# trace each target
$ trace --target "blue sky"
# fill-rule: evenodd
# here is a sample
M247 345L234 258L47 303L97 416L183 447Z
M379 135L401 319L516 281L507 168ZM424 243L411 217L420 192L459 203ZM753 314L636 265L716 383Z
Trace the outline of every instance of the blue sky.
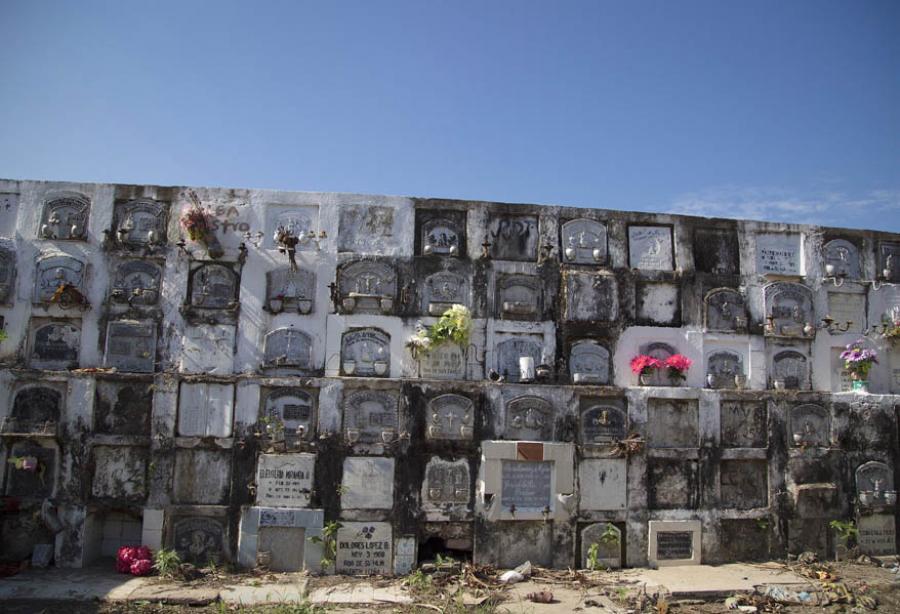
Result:
M900 231L900 2L893 0L591 2L507 1L317 2L70 1L4 0L0 3L0 177L15 178L229 186L394 194L541 203L758 218Z

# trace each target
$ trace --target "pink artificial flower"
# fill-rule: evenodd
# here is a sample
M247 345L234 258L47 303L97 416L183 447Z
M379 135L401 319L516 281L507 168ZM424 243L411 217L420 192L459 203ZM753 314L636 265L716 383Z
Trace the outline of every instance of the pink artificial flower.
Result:
M675 354L668 357L665 362L665 366L670 369L683 373L691 367L693 361L681 354Z
M152 572L153 564L151 560L147 559L141 559L133 562L130 567L130 571L131 575L140 576L144 576L148 575Z
M631 360L630 365L631 370L636 374L641 374L649 372L652 369L660 369L664 364L658 359L648 355L639 355Z

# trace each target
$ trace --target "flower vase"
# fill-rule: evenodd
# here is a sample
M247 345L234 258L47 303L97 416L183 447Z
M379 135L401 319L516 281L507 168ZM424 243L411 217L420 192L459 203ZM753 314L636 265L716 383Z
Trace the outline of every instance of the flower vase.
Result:
M642 386L648 386L652 385L652 377L653 377L651 373L640 373L639 376L639 384Z
M864 380L856 379L851 379L851 391L859 393L868 393L868 381Z

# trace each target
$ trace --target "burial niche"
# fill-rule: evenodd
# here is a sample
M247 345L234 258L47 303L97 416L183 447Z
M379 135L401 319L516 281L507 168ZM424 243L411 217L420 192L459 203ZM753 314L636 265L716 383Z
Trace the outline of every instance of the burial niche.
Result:
M278 418L284 426L285 439L289 442L296 440L309 440L313 437L315 429L315 401L311 394L299 388L276 388L268 393L265 397L263 409L265 415Z
M148 246L166 243L166 228L168 208L168 204L150 199L139 199L116 204L114 219L114 227L115 237L119 244L127 246Z
M570 351L569 364L570 373L574 384L590 384L605 385L609 383L609 374L610 358L609 351L601 344L592 340L581 340L574 343Z
M721 275L736 275L739 271L739 245L735 231L731 229L697 228L694 232L694 239L693 250L695 269L700 272Z
M707 359L707 383L710 388L719 389L729 389L737 387L737 380L744 375L742 356L736 352L728 350L721 350L710 353Z
M423 501L430 506L464 505L469 502L470 478L468 463L463 459L451 462L433 456L426 465L423 493Z
M130 372L153 372L155 368L156 340L156 325L152 322L118 321L109 323L107 331L105 366L114 367L121 371Z
M385 377L390 374L390 336L379 329L373 328L366 328L362 329L356 329L345 332L342 338L341 355L341 371L343 375Z
M6 495L31 499L40 499L53 496L55 491L57 467L57 449L53 447L43 446L32 440L15 442L11 447L7 461Z
M399 401L397 395L385 391L365 390L357 390L348 394L344 402L343 416L345 437L350 444L372 444L391 443L396 437L399 424L398 405Z
M193 307L205 309L233 309L237 307L237 294L239 289L237 276L233 270L228 266L216 263L204 263L192 271L190 277L190 303Z
M879 273L882 279L889 282L896 283L900 282L900 242L880 242L878 245L878 255Z
M87 240L87 221L90 204L90 200L84 195L73 193L67 193L50 198L44 204L39 236L43 239L62 240Z
M383 262L364 260L349 263L340 267L338 271L338 289L341 311L348 314L357 313L388 314L393 313L397 294L397 274L391 266Z
M831 427L829 412L824 408L814 404L803 404L790 408L791 445L798 447L827 447L832 439L830 433Z
M588 400L586 408L581 411L580 422L582 443L586 445L593 444L609 444L624 439L626 432L626 415L623 409L606 401Z
M71 294L75 302L84 302L85 290L84 286L85 264L73 257L62 255L43 256L38 260L34 291L34 303L39 304L59 303L62 307L66 304L64 299Z
M564 260L571 263L582 264L605 264L607 259L607 230L605 225L594 220L581 218L565 222L562 226L561 235Z
M117 268L112 282L110 298L117 303L126 303L130 305L139 305L146 306L156 304L160 295L161 270L158 264L152 261L142 260L127 260L120 263Z
M862 507L870 507L875 505L896 504L896 492L894 488L894 480L893 471L887 464L877 461L868 461L857 468L855 472L857 495L858 501Z
M542 308L542 285L540 280L537 276L512 274L498 274L496 285L496 314L499 318L511 320L535 320L540 319Z
M716 288L707 293L704 302L705 309L704 316L704 327L710 331L735 332L746 332L748 321L744 297L738 291L728 288Z
M588 525L581 531L581 567L589 570L590 550L594 546L596 564L607 568L616 569L621 567L622 560L621 551L622 538L620 529L611 523L602 522Z
M440 316L455 304L469 306L469 282L465 277L448 271L442 271L426 277L424 287L422 311L432 316Z
M668 226L628 226L629 246L629 262L631 268L646 270L672 270L674 266L672 232L672 228Z
M225 532L224 523L218 519L207 517L192 517L175 520L173 528L173 546L182 561L202 566L208 565L210 562L217 563L221 562L223 557L225 544Z
M792 390L808 389L808 362L806 356L795 350L782 350L774 355L772 362L773 364L770 378L772 387L778 389L778 382L784 381L784 388Z
M60 420L62 401L62 394L58 390L42 386L31 386L17 390L10 417L3 420L4 424L2 431L6 433L26 433L55 434L57 425Z
M474 433L474 404L472 400L464 396L450 393L433 398L428 402L426 411L428 418L426 433L427 439L444 440L472 440Z
M310 336L301 331L290 326L274 330L266 334L264 344L264 366L268 368L289 367L307 370L311 368L311 340Z
M520 358L532 357L534 365L541 364L542 352L541 345L533 338L519 336L502 341L497 346L497 373L509 382L517 382L521 380Z
M826 243L823 248L824 264L825 275L829 277L844 277L852 279L859 279L861 275L858 248L852 243L843 239L835 239Z
M616 281L614 276L580 271L565 271L563 275L565 292L564 298L565 304L564 318L569 321L613 321L617 319L618 313L618 293Z
M52 322L37 327L34 331L31 358L31 365L36 368L63 369L77 366L80 343L80 330L75 324L67 322Z
M460 255L461 239L459 229L454 221L444 218L427 220L422 226L422 254L427 255L445 255L456 257Z
M301 269L292 270L288 267L267 272L267 302L266 306L271 313L276 314L286 311L296 310L298 314L310 314L313 310L315 291L315 276L313 272Z
M764 290L766 315L765 334L769 336L804 337L813 337L815 333L813 304L811 292L807 287L799 284L786 282L777 282L767 285Z
M537 249L539 240L538 221L537 217L531 216L503 215L492 215L489 223L488 238L490 245L490 254L493 259L520 261L535 261L537 257Z
M554 413L552 405L543 398L532 396L523 396L509 401L506 408L506 438L517 440L548 440L552 439Z
M664 362L671 356L677 353L676 349L668 344L660 342L652 342L641 347L639 353L650 356ZM664 367L660 369L655 369L645 377L646 385L657 386L670 386L675 385Z
M14 287L14 283L16 276L16 259L15 252L11 249L4 246L0 246L0 304L8 304L13 296Z

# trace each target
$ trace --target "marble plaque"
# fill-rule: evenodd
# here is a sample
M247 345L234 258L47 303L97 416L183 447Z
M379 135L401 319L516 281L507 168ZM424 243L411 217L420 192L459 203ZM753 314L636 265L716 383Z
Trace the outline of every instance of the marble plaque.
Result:
M16 470L12 464L7 464L5 470L7 477L5 483L5 492L8 496L40 499L54 495L57 471L57 450L53 448L43 447L31 441L17 441L11 445L9 457L34 457L38 464L38 470L34 471Z
M610 459L585 459L580 462L578 471L580 499L580 509L588 511L616 511L626 509L627 475L627 460L623 458L614 458Z
M178 419L178 434L182 436L215 437L225 438L231 435L234 404L234 384L226 384L199 382L182 382L180 392Z
M583 272L565 271L564 276L565 306L564 316L567 321L615 321L618 317L618 291L615 276Z
M152 305L156 304L160 295L161 269L155 262L143 260L126 260L119 263L112 280L110 298L116 303L127 303L133 305Z
M389 265L383 262L364 260L349 263L339 268L338 273L338 291L341 303L340 307L342 313L357 313L390 314L394 311L397 294L397 275L395 270Z
M592 545L596 545L597 551L597 563L605 568L614 569L620 568L622 564L621 555L621 547L622 539L620 529L611 523L594 523L583 529L581 533L581 567L587 570L589 563L589 553ZM604 534L616 536L604 538Z
M31 365L36 368L64 368L77 366L78 362L80 343L80 330L76 325L64 322L54 322L38 327L33 334L33 342L31 356Z
M0 304L8 304L14 295L16 274L16 256L14 250L0 245Z
M616 442L624 438L626 434L626 414L622 409L606 402L586 400L588 407L581 412L581 431L583 444L607 444Z
M53 197L46 201L44 205L39 234L39 238L43 239L64 240L87 240L87 222L90 204L90 199L80 194L68 193Z
M398 537L395 543L394 554L394 561L393 566L395 575L402 576L409 574L415 569L417 560L417 541L415 535Z
M646 270L674 270L672 228L667 226L628 226L629 244L629 264L631 268Z
M504 340L497 345L496 353L497 357L497 372L509 382L520 382L520 375L519 358L527 356L533 357L535 366L542 363L542 349L535 337L518 336Z
M893 471L889 466L884 463L876 461L869 461L859 466L855 472L857 492L861 492L868 491L881 493L894 490L894 484Z
M445 342L433 347L426 353L419 356L420 377L427 379L454 380L460 380L465 379L466 371L466 361L464 352L459 345L451 342Z
M853 322L846 332L862 334L865 322L866 304L866 298L864 294L860 294L837 292L828 292L828 303L829 315L835 322L843 327L848 321Z
M429 401L426 410L428 417L426 435L428 439L449 440L472 440L474 433L474 402L466 396L451 393L438 396Z
M660 560L676 560L691 559L693 556L693 534L689 531L665 531L657 534L657 555Z
M712 388L717 389L731 389L737 387L735 379L735 375L745 375L742 356L736 352L728 350L720 350L711 353L707 359L707 385Z
M206 566L211 562L218 564L224 559L225 536L226 530L222 520L208 517L193 517L176 520L173 529L173 547L183 562L188 562L201 567Z
M584 384L607 385L610 380L610 358L609 351L601 344L592 340L580 340L573 344L570 352L569 363L569 370L574 384Z
M747 331L748 319L744 298L739 292L729 288L719 288L710 291L706 296L704 302L704 325L707 330L712 331L735 332L743 333Z
M166 232L168 208L169 204L149 199L139 199L130 201L116 203L114 213L114 231L117 241L124 244L139 245L151 245L164 244L166 240Z
M393 492L395 459L382 457L349 457L344 459L341 495L341 510L359 509L374 510L389 510L393 508Z
M445 461L437 457L432 457L426 467L422 495L423 504L427 506L464 505L469 502L470 482L469 466L465 459L453 461Z
M190 304L195 307L207 309L229 309L237 306L238 281L235 273L229 266L213 263L206 263L193 270L190 277Z
M487 240L491 243L490 252L492 258L502 260L527 261L536 261L539 238L538 217L526 215L509 215L497 214L490 217Z
M109 323L107 331L105 367L114 367L120 371L131 372L155 372L156 342L156 325L152 322L115 321Z
M854 244L846 240L840 239L834 239L825 244L823 248L824 272L826 276L846 277L852 279L859 279L861 275L858 249Z
M274 238L280 229L286 230L295 237L306 237L316 233L318 225L318 206L304 206L294 208L284 209L280 207L272 207L268 219L264 242L265 247L269 249L275 249L279 247ZM299 251L310 251L316 249L316 242L309 240L298 242L295 249Z
M772 233L774 234L757 234L756 239L756 260L757 272L762 275L777 275L800 276L804 274L802 246L802 238L800 234Z
M277 314L283 311L295 311L300 314L308 314L313 311L315 298L316 277L315 273L302 269L291 270L290 268L284 268L266 273L267 283L266 306L270 312Z
M386 377L390 375L390 337L379 329L371 328L355 329L344 333L342 338L341 361L341 371L343 375Z
M337 534L335 571L340 574L357 575L390 575L392 570L392 529L389 522L342 522Z
M735 231L730 229L696 228L694 232L694 239L693 252L695 269L700 272L721 275L735 275L739 273L739 262L738 239Z
M19 193L6 193L0 192L0 236L12 238L15 233L15 228L18 215L19 203Z
M594 220L580 218L565 222L562 226L561 232L563 256L565 262L581 264L607 264L607 229L605 225Z
M385 247L394 243L394 236L395 210L391 207L360 205L342 205L339 211L339 225L338 248L339 252L376 253L383 253Z
M793 446L812 447L810 446L827 447L831 442L831 422L829 413L825 408L812 404L804 404L790 408L790 441Z
M808 361L805 355L793 350L784 350L775 354L773 358L771 377L772 382L778 379L784 380L786 389L795 390L809 389Z
M307 392L298 388L278 388L266 393L263 410L265 415L277 417L283 422L286 441L292 441L297 439L310 440L315 434L315 405L313 397Z
M861 553L872 556L890 556L897 555L895 518L893 514L860 515L857 523L858 535L858 543Z
M69 256L45 256L38 259L34 292L34 303L48 303L61 286L71 286L83 295L85 294L84 283L85 265L80 261Z
M460 236L461 232L453 220L442 218L428 220L422 226L422 234L421 241L423 255L440 255L459 256L461 243Z
M515 275L498 274L496 283L495 296L495 314L497 318L516 320L540 320L542 313L542 283L538 277L529 275Z
M768 411L765 403L757 401L730 401L722 400L720 404L720 436L722 446L728 448L768 448Z
M422 311L432 316L440 316L455 304L470 306L470 290L468 280L462 276L448 271L442 271L426 277L424 285Z
M398 407L399 401L397 395L388 391L366 390L358 390L347 393L344 400L343 411L344 436L350 444L375 444L388 443L396 438L399 427Z
M513 399L506 406L506 429L505 438L517 440L551 440L553 432L554 411L552 405L547 401L539 397L531 396L526 396Z
M900 242L879 242L878 247L878 265L879 269L878 274L883 280L896 283L900 282Z
M811 336L815 331L804 330L809 326L815 326L815 319L811 291L806 287L799 284L778 282L767 285L764 290L766 313L767 318L771 317L771 321L774 327L771 331L767 330L766 334L779 336L802 337Z
M256 476L257 492L257 505L276 507L308 507L310 500L310 495L313 485L315 454L261 454L258 459Z
M291 326L278 329L266 334L264 344L264 367L290 367L305 370L312 369L311 347L312 341L309 335Z
M523 461L501 460L501 507L506 508L513 508L518 512L531 511L540 512L551 509L551 499L553 475L553 463L549 461Z

